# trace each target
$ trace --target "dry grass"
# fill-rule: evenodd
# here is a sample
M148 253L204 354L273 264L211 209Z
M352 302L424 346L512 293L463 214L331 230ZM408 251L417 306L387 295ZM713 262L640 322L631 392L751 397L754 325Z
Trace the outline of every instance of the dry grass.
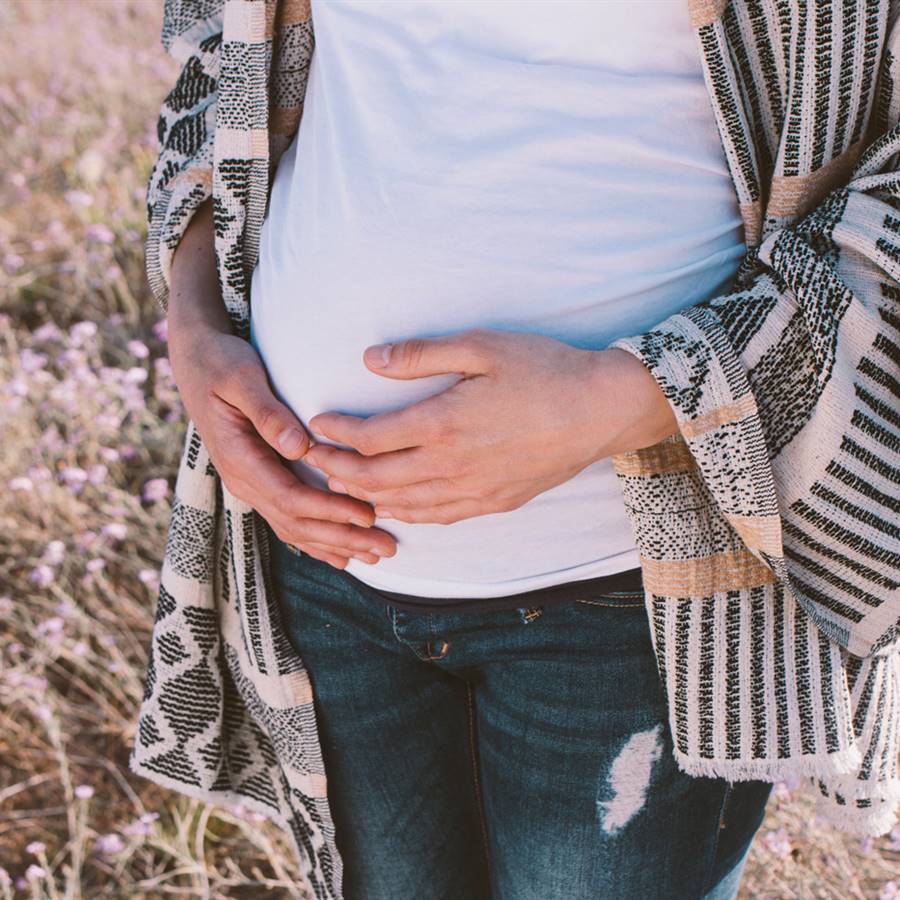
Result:
M256 815L197 803L137 778L127 771L127 757L143 685L144 663L168 518L170 491L181 449L184 419L166 359L165 326L147 292L143 277L144 185L155 150L155 115L176 71L157 43L161 0L56 1L0 0L4 53L0 58L0 410L0 622L0 896L91 898L300 896L297 872L282 833ZM862 844L815 822L807 804L781 785L756 842L742 897L867 898L899 896L886 883L899 876L900 834Z

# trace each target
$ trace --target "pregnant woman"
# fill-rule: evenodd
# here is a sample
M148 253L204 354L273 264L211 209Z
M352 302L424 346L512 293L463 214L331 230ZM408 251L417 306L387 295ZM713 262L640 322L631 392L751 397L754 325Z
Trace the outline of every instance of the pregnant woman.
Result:
M404 2L313 0L316 39L301 124L276 171L252 283L251 336L277 400L259 399L260 430L296 423L300 446L284 458L308 493L286 492L282 516L270 515L272 580L291 635L313 684L346 897L381 900L732 896L772 785L687 776L674 763L644 602L639 560L610 454L655 443L676 429L668 404L639 360L610 345L724 289L744 254L739 210L715 123L686 6L679 2L608 3ZM203 277L197 258L212 246L210 216L200 211L174 257L173 284ZM252 388L264 399L263 377L235 383L234 406ZM612 379L621 387L603 407L592 385ZM304 528L287 524L288 497L295 497ZM189 329L171 326L174 357ZM478 511L484 484L492 489L490 513ZM345 506L326 511L325 496L342 493ZM338 524L340 511L354 512L360 524ZM432 427L453 416L458 433ZM306 426L317 443L307 454Z
M249 802L290 830L314 896L331 900L587 900L591 898L733 898L774 780L803 776L842 828L882 835L896 822L900 739L897 504L898 264L900 36L888 3L593 2L392 0L167 0L163 41L184 68L159 117L163 151L151 177L148 271L155 295L168 311L172 368L191 421L177 485L133 770L202 799Z
M318 445L290 466L303 483L368 500L390 544L373 540L364 549L273 539L273 577L289 628L317 694L347 896L365 898L585 898L669 896L730 896L771 785L743 784L723 824L728 782L685 776L673 763L644 604L638 555L608 449L652 444L676 428L665 401L643 367L625 351L595 352L723 289L745 253L739 211L707 93L684 3L328 2L313 1L316 40L301 125L277 168L252 284L251 335L277 395L315 434ZM622 406L648 407L644 434L621 433L627 421L615 407L597 408L592 381L620 378ZM434 421L459 421L456 435L434 430ZM479 494L489 483L492 512L482 514ZM377 348L398 342L388 358Z
M740 213L715 123L687 8L682 2L397 2L313 0L315 41L301 124L276 171L252 283L251 342L264 364L274 398L251 363L224 397L277 441L300 487L284 491L280 509L261 508L271 530L271 578L291 636L313 686L346 897L382 900L732 896L772 784L687 776L675 764L645 607L638 554L610 454L653 444L677 429L668 404L640 361L612 344L724 289L745 252ZM201 209L176 252L172 284L196 294L203 270L212 273L210 215ZM203 377L186 361L178 375L195 422L210 414L191 405L189 382ZM175 357L191 329L178 320L170 326Z

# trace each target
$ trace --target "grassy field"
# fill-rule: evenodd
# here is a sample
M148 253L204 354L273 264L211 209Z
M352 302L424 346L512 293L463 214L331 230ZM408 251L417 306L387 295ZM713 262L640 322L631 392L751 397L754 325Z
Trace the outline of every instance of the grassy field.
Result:
M245 810L210 807L158 788L128 772L127 759L140 698L171 495L184 432L184 416L166 358L166 326L143 281L144 184L156 151L155 119L159 103L175 79L175 63L164 55L158 41L161 0L0 0L0 160L0 575L0 897L100 898L304 896L286 840L277 828ZM900 843L900 830L873 842L844 837L816 820L805 794L780 783L752 851L742 898L900 898Z

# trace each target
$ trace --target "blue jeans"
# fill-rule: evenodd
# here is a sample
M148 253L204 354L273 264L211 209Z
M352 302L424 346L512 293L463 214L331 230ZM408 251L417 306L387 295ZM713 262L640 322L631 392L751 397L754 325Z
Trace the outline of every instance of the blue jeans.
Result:
M310 675L347 900L561 900L648 898L734 898L752 839L761 823L772 784L687 776L677 767L641 593L596 596L529 609L460 613L408 612L359 593L340 571L281 542L270 530L272 584L292 641Z

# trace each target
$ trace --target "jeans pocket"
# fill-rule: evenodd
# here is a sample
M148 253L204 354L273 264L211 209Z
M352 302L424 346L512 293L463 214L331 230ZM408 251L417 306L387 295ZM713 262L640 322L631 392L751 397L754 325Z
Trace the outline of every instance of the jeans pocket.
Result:
M595 606L629 608L644 608L645 593L643 589L610 592L606 594L593 597L575 598L575 603Z

